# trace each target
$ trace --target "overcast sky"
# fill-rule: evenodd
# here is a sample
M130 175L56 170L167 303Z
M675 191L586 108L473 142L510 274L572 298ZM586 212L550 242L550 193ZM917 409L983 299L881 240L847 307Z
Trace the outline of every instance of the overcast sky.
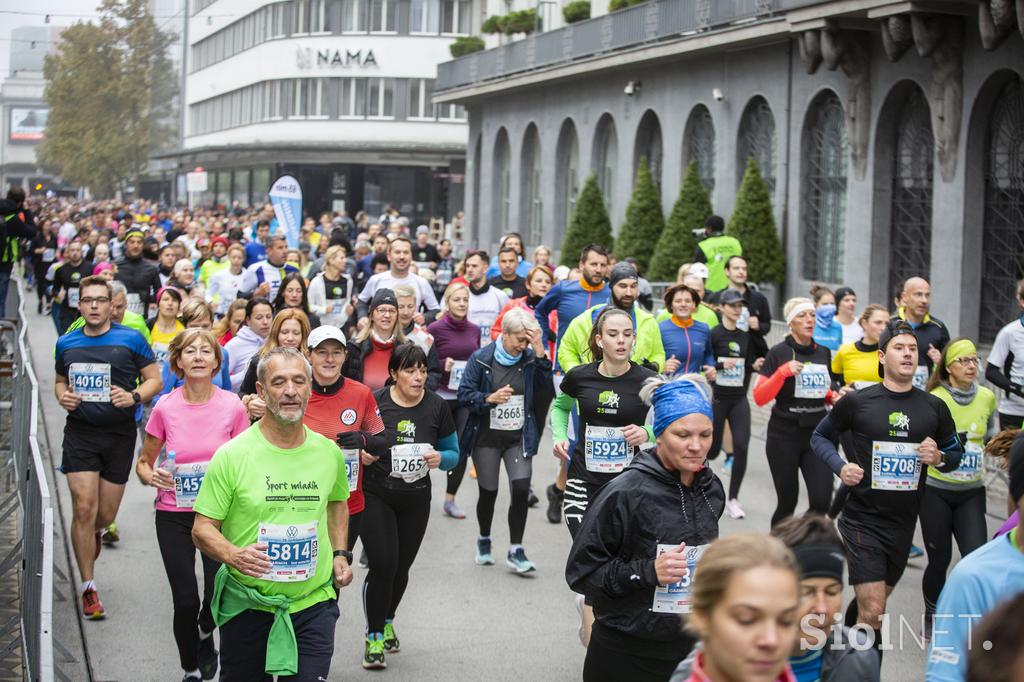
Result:
M51 16L49 26L69 26L79 20L83 21L96 18L98 14L96 10L100 0L41 0L37 3L22 3L4 2L0 3L0 78L8 78L11 46L11 30L23 26L46 26L45 16L48 12Z

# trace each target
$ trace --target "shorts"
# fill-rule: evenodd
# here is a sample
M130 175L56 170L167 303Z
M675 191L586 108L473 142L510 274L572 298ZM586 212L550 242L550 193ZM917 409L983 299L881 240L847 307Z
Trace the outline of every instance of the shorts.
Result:
M878 524L873 527L856 519L851 520L843 513L837 522L837 526L846 547L850 585L884 581L886 585L892 587L897 584L906 567L912 543L916 521L912 519L902 528L890 525L885 526Z
M112 483L122 485L126 483L131 473L137 436L134 422L128 422L123 425L96 427L69 420L66 424L63 437L61 470L64 474L93 471L99 472L101 478Z

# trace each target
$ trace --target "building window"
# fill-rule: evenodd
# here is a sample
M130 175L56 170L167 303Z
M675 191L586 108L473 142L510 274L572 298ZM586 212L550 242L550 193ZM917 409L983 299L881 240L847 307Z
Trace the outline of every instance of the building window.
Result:
M286 8L285 3L279 3L272 6L271 38L276 38L283 37L287 34L286 27Z
M369 78L367 84L367 115L371 118L378 118L389 119L394 117L394 79L384 78Z
M542 220L541 149L536 125L530 124L525 135L522 149L520 169L521 179L521 219L526 225L526 243L532 245L540 244L542 240Z
M510 223L511 189L510 162L510 146L507 131L503 128L499 131L495 146L494 173L493 182L494 186L492 194L498 214L498 227L501 234L508 231Z
M465 121L467 117L465 107L455 104L439 104L437 108L439 120L446 121Z
M375 33L394 33L396 30L396 0L370 0L370 32Z
M835 93L827 92L819 96L809 110L803 136L802 218L803 274L804 279L832 282L843 282L843 267L847 173L847 142L845 121L841 103Z
M293 95L290 118L322 118L326 116L328 111L326 79L311 78L307 79L294 79L292 90Z
M1017 282L1021 277L1024 258L1024 164L1018 152L1024 148L1024 80L1015 75L1004 85L991 109L986 143L984 209L982 249L983 259L980 310L982 342L992 342L1001 326L1019 312L1015 299Z
M763 97L756 96L748 104L741 119L737 149L737 189L740 184L750 158L754 159L769 189L769 195L774 202L776 178L776 153L777 143L774 117L768 103Z
M367 29L367 0L343 0L342 7L342 32L366 33Z
M283 94L283 89L286 81L280 80L267 82L264 97L266 116L267 120L277 120L283 118L284 111Z
M411 5L410 34L438 34L440 27L440 0L412 0Z
M931 233L933 182L934 139L931 126L929 106L922 91L916 86L909 94L900 111L895 133L892 164L893 173L890 244L890 272L889 291L894 291L897 285L909 277L918 276L930 279Z
M594 169L598 176L598 184L603 196L607 212L613 220L613 199L615 176L615 170L617 166L617 138L614 123L608 114L598 124L595 140L595 155L596 165Z
M325 30L326 0L294 0L292 5L293 27L292 34L298 34L319 33Z
M442 32L446 34L467 35L472 31L470 25L471 13L471 0L441 0L442 12Z
M339 90L339 118L366 118L366 89L367 79L359 78L341 78Z
M648 110L642 118L637 131L634 153L634 176L639 167L641 159L646 158L652 178L656 187L660 189L661 183L662 153L662 138L659 120L657 116L652 110Z
M236 201L242 206L249 206L250 198L249 194L250 182L250 172L247 170L235 170L233 180L232 203Z
M572 121L567 120L563 125L558 145L557 154L556 199L561 203L560 207L556 207L563 229L568 229L574 210L579 187L579 181L578 160L579 156L578 139L575 127Z
M409 79L409 88L408 118L412 119L429 120L434 120L435 116L434 108L431 102L433 91L434 79Z
M685 145L684 158L684 165L689 165L692 161L696 161L698 177L709 193L713 195L715 184L715 131L712 116L705 105L697 105L690 114L684 134Z

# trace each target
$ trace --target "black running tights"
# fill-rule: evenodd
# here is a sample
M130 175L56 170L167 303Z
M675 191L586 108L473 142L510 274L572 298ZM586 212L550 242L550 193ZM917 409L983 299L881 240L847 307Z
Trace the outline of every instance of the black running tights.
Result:
M737 499L747 466L748 450L751 433L751 413L749 403L745 395L721 396L716 395L713 402L714 422L714 435L708 458L714 460L718 455L721 448L725 427L727 420L732 433L733 445L733 461L730 478L728 499Z
M813 451L810 445L810 439L813 429L805 429L789 423L779 424L777 419L773 417L769 424L766 442L766 453L777 496L777 506L771 520L772 528L780 521L794 514L799 497L799 478L802 474L807 491L810 511L826 514L829 508L833 487L833 472Z
M922 581L922 589L927 613L934 614L937 601L946 581L947 570L952 557L952 539L955 538L961 557L965 556L985 543L987 538L986 512L986 497L985 488L981 486L965 490L948 490L926 485L919 512L920 523L928 560Z
M468 453L465 457L460 454L459 460L455 467L447 472L446 494L455 495L458 491L466 472ZM458 438L462 437L463 431L469 415L468 408L460 406L457 400L447 400L448 405L452 413L456 428L456 433Z

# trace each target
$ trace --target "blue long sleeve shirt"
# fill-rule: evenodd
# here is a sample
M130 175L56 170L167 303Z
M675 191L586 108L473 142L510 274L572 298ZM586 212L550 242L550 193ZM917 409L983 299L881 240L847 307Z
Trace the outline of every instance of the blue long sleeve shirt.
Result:
M597 289L585 288L580 281L563 281L551 289L537 305L534 311L537 320L545 334L545 339L549 342L559 343L572 320L585 311L598 304L607 303L610 299L610 288L604 283ZM553 311L557 311L557 334L553 340L548 331L548 316ZM556 350L554 369L559 372Z
M715 359L709 342L710 328L706 323L695 320L691 320L689 325L681 326L670 317L658 323L665 352L666 359L674 357L681 362L676 374L695 373L701 373L703 366L715 366Z

